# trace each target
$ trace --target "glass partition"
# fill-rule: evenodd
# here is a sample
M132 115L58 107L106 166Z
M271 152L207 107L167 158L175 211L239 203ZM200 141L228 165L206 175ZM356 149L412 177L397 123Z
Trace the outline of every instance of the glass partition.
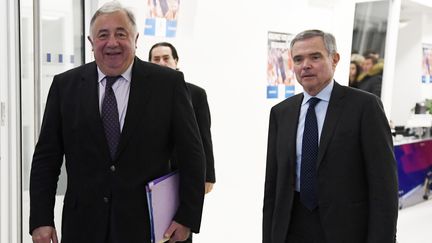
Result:
M363 54L369 51L373 51L378 53L380 57L384 58L385 50L385 42L387 30L387 25L389 9L389 0L384 0L382 1L377 1L357 3L355 7L355 16L353 32L352 51L361 54Z
M356 3L354 20L350 68L349 79L349 86L354 87L381 97L383 84L384 62L384 58L386 50L386 44L388 20L390 4L389 0L376 1Z
M29 179L32 156L37 139L48 91L54 75L83 64L84 43L83 16L83 0L21 0L20 4L21 46L21 60L22 72L21 76L22 108L22 121L21 125L22 133L22 216L23 243L31 243L31 238L28 233L29 207ZM56 227L60 228L62 198L66 187L66 179L63 167L58 186L55 213Z

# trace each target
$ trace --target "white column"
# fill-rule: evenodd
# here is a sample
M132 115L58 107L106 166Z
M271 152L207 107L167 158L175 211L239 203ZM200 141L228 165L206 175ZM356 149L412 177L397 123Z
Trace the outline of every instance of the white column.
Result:
M391 117L391 110L393 89L394 77L395 70L396 64L396 56L397 44L399 28L399 24L401 5L401 0L390 0L389 11L387 31L385 47L385 64L383 74L382 90L381 97L387 117Z
M19 34L18 5L17 1L12 0L0 1L0 31L5 34L0 36L0 70L0 199L0 242L4 242L17 243L21 241L21 221L20 206L21 202L20 169L20 158L19 154L20 148L19 107L19 45Z

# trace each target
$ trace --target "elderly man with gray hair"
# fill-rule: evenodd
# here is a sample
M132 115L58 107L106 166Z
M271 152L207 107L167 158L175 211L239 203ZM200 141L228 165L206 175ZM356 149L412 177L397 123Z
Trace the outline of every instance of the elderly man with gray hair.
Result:
M271 109L269 128L263 214L263 243L394 243L396 236L396 226L398 210L398 193L397 170L389 124L384 112L382 104L377 96L339 84L333 79L335 70L340 58L333 35L319 30L307 30L298 34L291 42L291 53L297 80L303 87L304 91L281 102Z
M138 35L133 13L114 1L105 4L95 13L91 21L89 40L94 53L95 61L54 76L48 96L39 139L34 152L30 180L30 232L34 243L57 243L58 239L54 223L54 208L57 183L64 157L67 174L67 189L64 200L62 220L62 243L124 243L141 242L151 243L150 223L145 186L150 181L172 171L170 161L175 147L180 180L179 184L180 205L165 235L171 243L186 240L191 231L199 233L205 189L205 160L203 147L187 88L182 73L145 62L135 56Z

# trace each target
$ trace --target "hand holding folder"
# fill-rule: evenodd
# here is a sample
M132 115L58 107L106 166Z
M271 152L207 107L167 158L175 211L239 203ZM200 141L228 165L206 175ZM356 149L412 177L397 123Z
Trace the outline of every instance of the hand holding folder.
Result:
M170 243L172 242L176 242L181 241L181 242L186 241L190 234L190 229L187 227L180 224L175 221L172 221L172 222L165 234L166 237L163 239L170 240Z
M152 243L157 243L166 242L168 239L164 237L165 233L170 226L177 210L180 202L179 197L179 176L178 172L173 172L162 177L156 179L148 183L146 187L147 198L149 209L150 221L152 236L151 234Z

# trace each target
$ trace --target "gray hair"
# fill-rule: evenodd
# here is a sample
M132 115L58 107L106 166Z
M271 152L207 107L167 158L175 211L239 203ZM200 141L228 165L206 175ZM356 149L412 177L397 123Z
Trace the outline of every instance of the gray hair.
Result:
M92 33L92 29L96 20L100 15L105 14L111 13L119 11L124 11L126 14L132 26L134 32L137 33L136 20L133 12L129 9L122 6L119 2L114 0L115 1L108 2L101 6L95 13L92 18L90 22L90 36Z
M335 37L332 34L324 32L323 31L314 29L315 30L306 30L296 35L290 44L290 48L292 49L295 43L295 42L315 37L321 37L323 40L326 49L328 53L328 54L332 54L337 53L337 49Z

